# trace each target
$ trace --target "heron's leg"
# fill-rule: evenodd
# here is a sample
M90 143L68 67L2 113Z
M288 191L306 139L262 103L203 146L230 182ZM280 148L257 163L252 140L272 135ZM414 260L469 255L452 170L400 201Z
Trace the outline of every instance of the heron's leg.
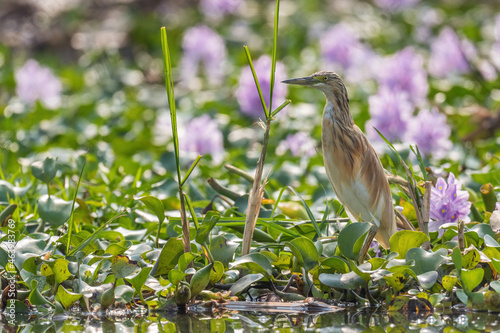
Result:
M359 256L359 264L363 263L367 253L374 238L378 231L378 227L376 225L372 225L368 232L367 236L361 249Z

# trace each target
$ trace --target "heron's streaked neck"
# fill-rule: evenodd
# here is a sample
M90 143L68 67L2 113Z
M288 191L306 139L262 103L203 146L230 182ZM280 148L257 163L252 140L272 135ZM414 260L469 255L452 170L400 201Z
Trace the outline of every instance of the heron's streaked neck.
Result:
M346 95L339 95L329 91L323 91L326 97L327 101L326 105L324 109L323 117L327 116L338 122L344 126L348 126L352 127L354 125L354 121L352 116L349 110L349 101Z

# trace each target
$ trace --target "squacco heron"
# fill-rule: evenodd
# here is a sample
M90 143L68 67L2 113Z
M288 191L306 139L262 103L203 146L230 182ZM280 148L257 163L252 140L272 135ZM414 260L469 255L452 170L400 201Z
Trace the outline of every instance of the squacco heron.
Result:
M309 76L281 81L285 83L311 87L321 90L326 97L327 102L322 116L322 148L325 168L330 182L339 200L344 206L346 213L352 221L363 221L372 223L359 255L359 261L362 263L374 238L385 248L389 248L389 239L397 230L391 193L384 169L374 149L367 138L355 123L349 109L349 101L346 87L338 74L326 71L320 71Z

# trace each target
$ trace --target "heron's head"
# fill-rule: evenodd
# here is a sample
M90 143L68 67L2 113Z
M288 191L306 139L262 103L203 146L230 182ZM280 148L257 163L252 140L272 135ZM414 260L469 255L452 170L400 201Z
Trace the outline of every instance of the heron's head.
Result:
M298 85L312 87L320 90L324 92L327 98L337 96L348 95L344 84L340 76L334 72L326 71L319 71L309 76L285 80L282 83Z

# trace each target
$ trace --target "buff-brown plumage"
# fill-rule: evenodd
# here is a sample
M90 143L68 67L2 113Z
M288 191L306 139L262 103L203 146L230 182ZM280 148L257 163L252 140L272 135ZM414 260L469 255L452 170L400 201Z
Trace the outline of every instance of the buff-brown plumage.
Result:
M384 169L375 151L364 134L355 124L349 109L349 101L346 88L340 76L333 72L320 71L308 77L293 79L282 81L285 83L302 85L317 88L325 94L327 101L323 114L322 123L322 143L324 163L329 180L338 198L343 204L350 218L355 221L359 220L372 223L377 231L375 237L384 248L389 248L389 239L397 230L391 193Z

